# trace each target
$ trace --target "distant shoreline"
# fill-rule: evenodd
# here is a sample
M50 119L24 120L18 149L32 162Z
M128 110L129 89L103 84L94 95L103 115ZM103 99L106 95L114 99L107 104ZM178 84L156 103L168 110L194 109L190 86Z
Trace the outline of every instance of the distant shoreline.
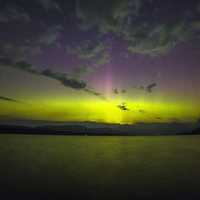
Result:
M191 131L185 131L175 133L168 131L168 133L164 132L158 132L150 130L146 130L146 132L142 132L141 130L134 130L135 126L130 126L130 128L124 127L124 130L122 125L118 130L115 126L115 128L106 127L100 128L90 128L83 126L52 126L36 127L32 127L12 125L0 125L0 134L4 134L29 135L48 135L79 136L159 136L188 135L200 135L200 131L199 129Z

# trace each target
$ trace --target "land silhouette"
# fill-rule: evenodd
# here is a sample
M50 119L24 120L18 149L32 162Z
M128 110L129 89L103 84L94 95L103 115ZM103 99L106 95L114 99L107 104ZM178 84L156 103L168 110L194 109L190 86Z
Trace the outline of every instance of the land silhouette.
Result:
M54 124L47 121L45 125L42 121L41 124L32 125L12 124L0 124L0 134L27 134L50 135L88 135L99 136L114 135L118 136L123 135L121 136L148 135L193 135L200 134L200 127L198 123L152 123L147 124L145 123L139 123L131 125L125 124L126 125L116 124L111 124L91 122L86 122L56 123Z

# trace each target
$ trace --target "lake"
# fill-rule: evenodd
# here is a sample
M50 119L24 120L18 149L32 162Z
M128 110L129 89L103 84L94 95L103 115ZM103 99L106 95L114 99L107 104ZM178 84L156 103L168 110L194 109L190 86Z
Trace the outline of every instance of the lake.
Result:
M115 137L71 136L13 135L8 135L4 134L0 136L0 191L1 199L62 199L148 199L153 198L166 199L200 199L200 136L173 136Z

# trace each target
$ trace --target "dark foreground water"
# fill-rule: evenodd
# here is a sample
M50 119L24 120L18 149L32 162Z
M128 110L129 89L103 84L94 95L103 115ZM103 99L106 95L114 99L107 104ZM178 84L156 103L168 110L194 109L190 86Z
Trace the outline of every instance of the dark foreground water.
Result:
M152 199L200 199L200 136L182 136L138 137L93 137L53 136L9 135L0 135L0 199L36 199L94 199Z

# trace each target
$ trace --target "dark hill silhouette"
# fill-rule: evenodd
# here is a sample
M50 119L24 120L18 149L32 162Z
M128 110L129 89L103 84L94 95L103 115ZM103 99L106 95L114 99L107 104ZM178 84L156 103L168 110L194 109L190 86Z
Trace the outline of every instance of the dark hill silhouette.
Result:
M200 134L200 127L196 129L191 132L191 134L197 135Z
M78 123L68 123L60 125L39 125L35 126L17 125L0 125L0 134L33 134L38 135L36 134L45 135L92 135L96 136L105 135L123 135L121 136L130 135L181 135L200 134L200 128L195 129L191 124L171 123L154 123L150 124L140 123L132 125L109 124L90 122L82 122Z

